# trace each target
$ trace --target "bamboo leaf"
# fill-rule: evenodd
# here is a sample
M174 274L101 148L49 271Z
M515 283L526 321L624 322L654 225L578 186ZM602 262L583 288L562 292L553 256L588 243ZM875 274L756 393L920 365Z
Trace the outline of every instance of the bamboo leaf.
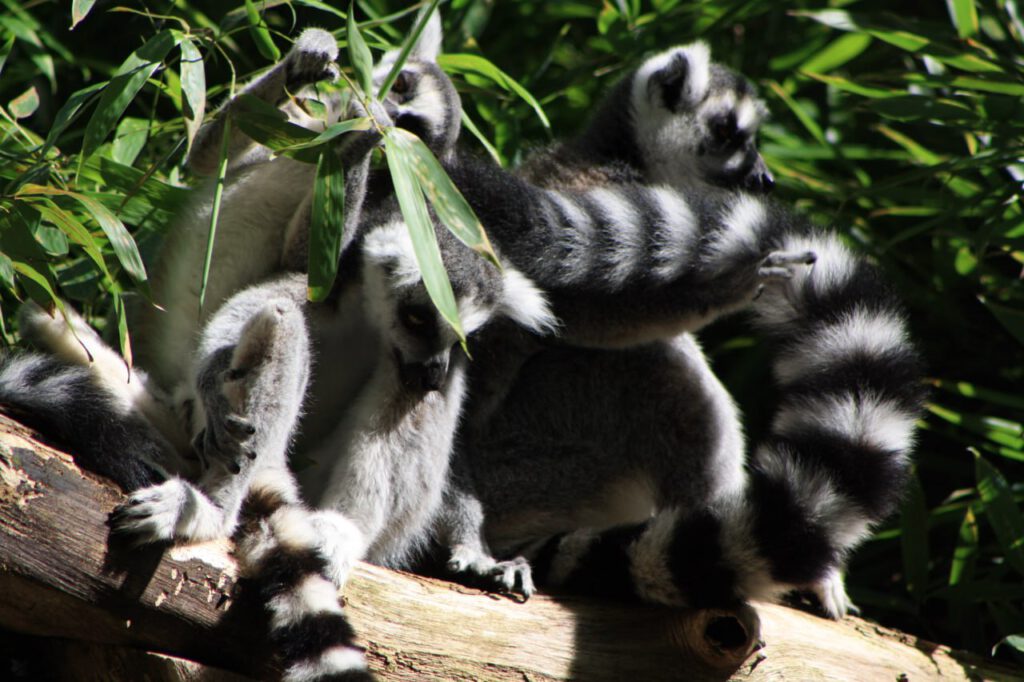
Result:
M866 34L852 33L841 36L807 60L800 66L801 70L820 73L826 73L840 67L864 52L872 42L872 37Z
M978 551L979 538L977 521L972 508L968 506L959 530L958 537L951 564L949 579L949 585L955 585L972 582Z
M947 0L947 5L950 11L954 26L956 27L960 38L968 38L976 35L979 29L979 20L974 0Z
M7 60L12 50L16 38L13 34L8 38L7 42L0 46L0 73L1 75Z
M389 169L397 199L407 226L426 289L438 311L457 333L460 339L465 343L465 336L463 332L453 291L442 261L432 222L428 213L424 197L412 167L412 162L395 133L396 129L387 129L385 136L385 146Z
M482 225L461 193L452 182L437 159L421 139L405 130L395 129L391 134L393 144L403 150L403 155L408 159L423 192L433 207L438 217L459 240L491 262L497 267L501 267Z
M145 145L149 135L149 120L133 117L125 117L120 122L115 133L111 152L111 156L116 162L128 166L132 165Z
M978 490L986 512L985 516L992 528L1009 564L1020 574L1024 576L1024 517L1014 498L1013 492L1003 475L977 452L973 450L975 457L975 470Z
M318 135L313 131L288 121L285 113L276 107L252 95L245 94L239 96L235 102L235 107L232 113L233 122L247 135L257 142L277 151L288 148L293 148L313 140Z
M326 148L320 153L314 185L309 241L308 268L308 299L315 302L324 300L329 294L338 270L344 218L345 196L345 174L340 158L332 149Z
M773 81L768 83L773 91L790 109L805 128L819 144L826 147L830 146L821 128L799 103L798 103L785 91L779 83Z
M272 62L276 62L280 60L281 56L280 50L275 44L269 31L264 21L252 0L245 0L245 7L246 13L249 23L249 30L257 49L264 58Z
M14 265L10 257L0 251L0 279L8 290L13 292L15 288L15 274Z
M998 649L1004 645L1008 646L1021 653L1024 653L1024 633L1011 635L1005 637L1001 640L992 648L991 655L995 656Z
M15 119L21 119L30 117L38 109L40 102L38 93L35 87L33 86L9 102L8 108Z
M42 201L29 203L31 207L40 214L43 219L58 227L75 243L79 245L108 280L113 280L108 270L100 248L90 232L73 216L65 211L48 199L43 199Z
M447 71L465 74L472 74L489 79L501 88L518 96L531 107L542 124L544 128L550 130L550 123L547 116L539 103L528 90L488 60L477 55L467 54L446 54L439 57L439 64Z
M979 300L993 315L1011 335L1019 343L1024 345L1024 312L1019 311L1004 305L995 303L989 300L982 295Z
M83 194L55 188L29 184L19 189L18 196L46 195L51 196L67 196L79 202L83 207L97 222L105 234L121 264L132 278L139 282L145 282L147 277L142 260L135 243L122 222L110 211L97 201Z
M373 96L373 59L369 49L364 40L354 19L354 3L350 2L347 18L347 29L346 36L349 58L355 72L360 87L364 95Z
M90 11L95 3L95 0L73 0L72 5L72 22L70 28L72 30L82 21L83 21Z
M191 147L195 136L202 124L205 112L206 100L206 85L204 64L201 54L192 39L187 36L182 36L180 44L181 55L180 70L181 87L183 95L182 110L186 131L186 157Z
M171 31L165 30L158 33L127 58L117 70L114 76L105 86L96 109L85 129L81 156L83 160L94 152L114 127L125 110L148 79L159 66L166 55L177 43Z
M919 603L924 600L928 577L928 515L923 492L918 480L915 476L909 483L901 515L901 546L906 583L913 599Z
M207 243L201 279L197 315L201 313L205 300L205 295L207 288L221 206L228 162L229 143L233 117L228 115L224 121L217 173L214 190L210 222L207 239Z

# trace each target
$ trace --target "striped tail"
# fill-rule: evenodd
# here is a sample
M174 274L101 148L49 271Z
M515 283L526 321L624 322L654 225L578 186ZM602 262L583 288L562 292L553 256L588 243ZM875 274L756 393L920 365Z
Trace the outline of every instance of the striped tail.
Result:
M172 456L173 448L154 427L121 396L114 393L89 366L73 364L54 356L20 352L0 359L0 411L36 430L73 455L78 466L114 480L124 491L128 492L166 480L166 473L160 464ZM144 379L137 374L136 384Z
M318 550L320 544L308 510L292 502L272 485L262 485L257 481L250 492L245 511L246 519L237 536L237 556L245 574L252 578L259 590L259 597L270 617L270 639L284 672L282 678L286 682L363 682L375 679L367 667L362 649L354 643L355 633L345 617L333 582L327 576L327 563Z
M909 473L914 424L921 411L924 396L919 357L907 337L904 313L873 267L847 250L834 236L822 233L780 236L780 251L815 251L817 263L783 283L772 284L754 304L755 323L780 344L773 368L783 396L768 439L754 451L744 493L694 512L665 509L647 522L598 531L580 530L539 541L528 550L537 583L580 592L611 595L673 605L701 607L728 606L744 600L774 598L794 588L814 590L828 614L838 618L850 608L840 576L847 554L869 534L871 526L895 510Z

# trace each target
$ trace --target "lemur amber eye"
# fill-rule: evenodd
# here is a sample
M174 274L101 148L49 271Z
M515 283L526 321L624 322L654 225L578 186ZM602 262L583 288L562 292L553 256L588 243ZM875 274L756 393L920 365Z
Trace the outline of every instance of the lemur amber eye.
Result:
M410 79L407 73L403 71L397 77L392 86L392 91L399 95L406 95L410 89L411 84Z
M402 307L399 311L399 320L405 327L411 331L416 332L424 330L428 325L430 320L430 316L427 310L422 306L413 305Z

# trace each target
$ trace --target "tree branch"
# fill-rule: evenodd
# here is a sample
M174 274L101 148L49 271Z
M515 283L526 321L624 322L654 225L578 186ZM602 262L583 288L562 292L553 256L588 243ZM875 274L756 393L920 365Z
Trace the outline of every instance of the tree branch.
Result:
M361 637L372 666L385 680L640 680L897 679L902 673L912 680L940 676L957 681L976 673L995 680L1021 679L1011 670L853 618L836 623L773 604L739 611L686 611L540 595L524 604L440 581L360 564L345 591L348 615ZM155 651L252 676L266 677L274 675L264 638L265 618L237 581L237 571L226 542L166 548L127 546L111 541L105 519L122 495L104 480L79 470L68 455L36 442L27 428L0 416L0 627L18 632ZM752 653L759 633L768 646Z

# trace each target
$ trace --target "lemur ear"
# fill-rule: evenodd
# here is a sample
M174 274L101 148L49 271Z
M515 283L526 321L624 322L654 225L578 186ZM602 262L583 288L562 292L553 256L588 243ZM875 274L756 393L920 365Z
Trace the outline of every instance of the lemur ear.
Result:
M653 57L643 64L638 72L638 78L646 81L646 93L652 104L661 106L673 112L691 108L703 100L707 94L710 78L710 57L707 45L701 41L692 44L674 48Z
M503 289L498 312L508 317L522 326L539 334L547 334L556 330L560 323L551 310L545 294L527 277L506 263L503 267L502 279Z
M441 51L443 36L442 26L439 11L435 10L430 17L411 53L411 57L420 61L436 63L438 57ZM417 24L419 20L421 15L417 15Z

